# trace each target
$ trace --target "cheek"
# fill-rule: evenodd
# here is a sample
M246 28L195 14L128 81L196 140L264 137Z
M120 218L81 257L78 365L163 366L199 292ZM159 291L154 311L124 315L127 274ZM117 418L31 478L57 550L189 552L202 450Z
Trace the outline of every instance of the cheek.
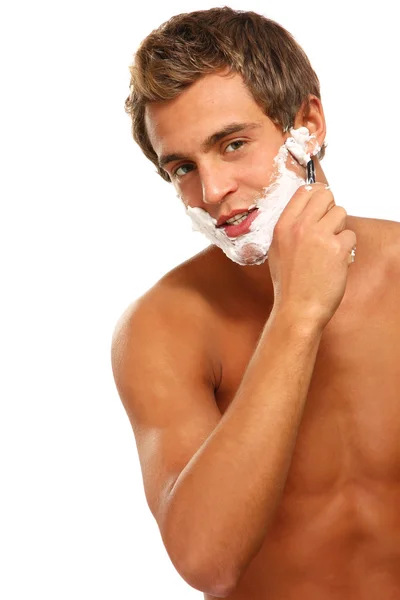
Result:
M202 195L201 184L198 177L194 174L184 179L179 183L173 183L174 188L177 196L180 200L186 207L190 206L193 208L198 207L202 207Z
M276 152L269 150L262 150L256 151L247 157L245 162L240 167L237 174L242 181L254 188L261 189L268 186L276 168L275 159L278 154L280 146Z

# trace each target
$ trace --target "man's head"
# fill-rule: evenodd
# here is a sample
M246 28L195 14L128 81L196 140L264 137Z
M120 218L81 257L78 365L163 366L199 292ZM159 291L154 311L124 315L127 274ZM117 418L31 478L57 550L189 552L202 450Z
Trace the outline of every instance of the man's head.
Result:
M131 76L130 86L131 92L125 102L125 110L131 116L133 137L144 153L156 166L158 171L163 178L170 182L168 174L159 166L158 158L149 139L145 122L145 108L149 103L167 101L177 97L180 93L205 75L226 69L241 75L250 93L266 115L286 133L294 124L296 115L303 103L307 112L310 93L320 99L319 81L306 55L290 33L277 23L257 13L234 10L227 7L198 11L174 16L145 38L136 53L134 61L130 68ZM318 158L323 159L325 149L323 145Z
M237 212L246 211L277 178L276 157L288 137L290 128L306 127L313 136L321 159L324 153L325 123L320 97L319 82L304 53L289 33L277 24L255 13L235 11L225 7L176 16L148 36L141 45L131 68L131 93L126 102L126 111L131 114L133 137L164 179L172 182L192 218L208 219L204 233L232 259L240 264L261 264L265 259L274 224L264 209L263 228L259 233L249 236L254 243L246 248L246 235L237 227L220 229L221 222ZM277 216L277 207L286 204L294 190L287 169L285 179L272 200L273 217ZM302 180L297 176L295 184L300 185ZM189 212L194 208L200 212Z

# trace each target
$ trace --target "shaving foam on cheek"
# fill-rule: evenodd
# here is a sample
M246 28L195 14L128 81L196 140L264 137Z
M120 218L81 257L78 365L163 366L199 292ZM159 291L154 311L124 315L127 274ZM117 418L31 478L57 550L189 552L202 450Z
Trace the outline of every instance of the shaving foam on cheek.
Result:
M200 231L214 244L218 246L230 259L242 266L262 264L267 258L269 249L272 242L274 228L284 209L298 188L306 183L304 178L294 170L287 169L287 162L293 157L298 165L306 166L310 159L310 154L306 151L312 146L312 155L318 154L320 147L307 128L303 127L290 130L291 137L285 141L274 160L274 168L273 181L268 187L264 188L262 194L255 198L253 206L258 206L258 215L250 225L248 233L234 238L229 238L223 228L216 228L217 220L213 218L204 210L198 207L187 207L187 214L192 220L192 227L194 231Z
M312 156L316 155L321 149L316 139L314 134L310 135L309 130L305 127L301 127L297 130L291 129L290 132L293 135L286 140L285 145L290 153L297 161L302 166L306 167ZM310 154L309 149L312 150Z

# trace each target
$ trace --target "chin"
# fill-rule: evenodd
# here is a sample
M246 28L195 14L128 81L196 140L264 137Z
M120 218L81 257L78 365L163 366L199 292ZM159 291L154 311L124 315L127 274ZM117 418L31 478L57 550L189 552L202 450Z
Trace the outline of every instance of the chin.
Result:
M241 250L240 254L237 254L228 256L232 261L242 266L251 266L260 265L266 261L268 257L268 252L264 251L255 244L248 244Z

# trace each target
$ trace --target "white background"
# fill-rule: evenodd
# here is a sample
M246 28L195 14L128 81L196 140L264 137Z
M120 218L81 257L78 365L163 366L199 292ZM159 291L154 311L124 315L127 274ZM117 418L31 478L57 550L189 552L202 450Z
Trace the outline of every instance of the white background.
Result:
M0 16L0 111L1 277L0 554L0 596L5 600L38 598L42 600L135 599L141 600L202 598L202 594L186 585L170 563L154 520L146 504L133 433L114 386L109 358L112 329L123 309L159 279L165 272L206 246L207 241L195 233L171 187L159 177L131 140L129 117L124 112L124 101L129 91L129 63L141 39L173 14L214 6L213 2L143 2L138 9L134 1L9 2L2 4ZM230 2L233 8L253 9L283 24L304 47L320 79L328 129L327 139L329 146L322 164L337 201L349 214L400 221L397 142L391 151L392 135L397 139L399 35L393 2L260 2Z

